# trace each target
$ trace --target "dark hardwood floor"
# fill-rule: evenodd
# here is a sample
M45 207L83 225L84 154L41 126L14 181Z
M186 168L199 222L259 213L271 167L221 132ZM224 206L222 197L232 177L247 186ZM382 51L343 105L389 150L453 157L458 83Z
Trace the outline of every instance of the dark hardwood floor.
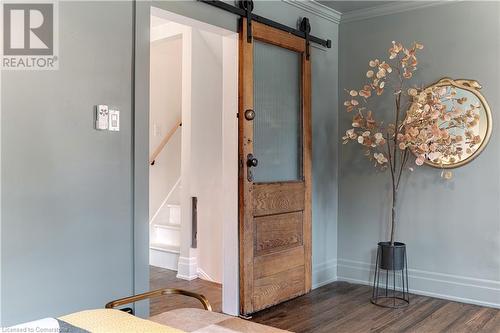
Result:
M207 297L214 311L221 312L222 286L219 284L199 279L188 281L176 278L177 272L152 266L150 266L150 290L165 288L174 288L183 289L202 294ZM171 310L186 307L193 307L202 308L201 304L198 300L184 296L178 295L169 295L163 297L155 298L150 301L150 314L151 316Z
M259 312L253 315L252 321L295 332L347 332L351 333L364 332L413 332L432 333L437 332L464 333L469 332L500 333L500 310L417 295L412 295L410 306L403 309L395 310L378 307L370 303L371 290L368 286L339 282L335 282L314 290L308 294ZM193 281L178 280L175 276L175 272L151 266L151 289L169 287L186 289L203 294L207 297L216 311L221 311L221 285L197 279ZM197 301L176 295L157 299L151 302L151 315L181 307L201 307Z
M412 295L410 307L396 310L378 307L370 303L371 288L363 285L352 284L345 282L335 282L314 290L310 293L266 310L261 311L253 316L252 321L296 332L420 332L424 333L439 332L482 332L495 333L500 332L500 310L416 295Z

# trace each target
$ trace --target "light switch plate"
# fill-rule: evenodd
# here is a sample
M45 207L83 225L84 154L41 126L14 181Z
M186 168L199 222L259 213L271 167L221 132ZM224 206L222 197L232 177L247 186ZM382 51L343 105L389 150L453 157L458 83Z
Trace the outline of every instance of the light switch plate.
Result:
M109 110L109 131L119 131L120 125L120 111L118 110Z
M108 105L96 105L96 109L95 110L96 114L95 119L95 129L100 130L104 130L108 129L109 115Z

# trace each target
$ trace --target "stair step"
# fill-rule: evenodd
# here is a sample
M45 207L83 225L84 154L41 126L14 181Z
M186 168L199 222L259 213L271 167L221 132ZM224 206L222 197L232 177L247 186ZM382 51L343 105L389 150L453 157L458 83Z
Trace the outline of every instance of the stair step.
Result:
M155 225L157 224L160 225L180 225L181 221L181 219L180 206L172 205L164 205L159 212L151 222Z
M150 240L151 238L151 243L167 244L169 245L178 246L180 243L180 225L164 224L154 224L151 229Z
M178 246L171 245L160 243L151 243L150 245L150 249L166 252L178 254L180 253L180 247Z
M171 249L169 246L178 248L180 243L180 233L181 213L181 209L180 205L170 204L172 203L166 203L161 207L159 211L151 222L150 229L150 240L151 244L160 244L166 246L162 248ZM158 249L162 249L161 245Z
M180 230L180 224L164 223L157 223L153 225L155 229L156 228L167 229L172 230L176 230L176 231Z
M150 246L149 255L150 265L167 269L177 271L178 267L178 262L180 254L179 247L170 246L163 244L151 243Z

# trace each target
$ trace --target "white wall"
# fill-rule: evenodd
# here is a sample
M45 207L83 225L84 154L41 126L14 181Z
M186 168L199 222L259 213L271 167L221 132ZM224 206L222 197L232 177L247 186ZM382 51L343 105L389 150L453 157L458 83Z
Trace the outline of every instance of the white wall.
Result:
M174 168L175 172L154 166L150 168L150 216L154 214L170 188L163 185L177 181L171 175L179 173L181 179L181 256L179 260L179 277L190 279L196 277L196 272L202 278L221 283L222 279L223 245L222 233L223 221L223 159L222 128L223 94L223 67L222 63L223 39L221 35L171 21L176 18L156 10L151 31L151 74L152 118L150 122L151 141L155 140L153 134L155 118L172 124L182 112L182 144L180 140L181 130L173 137L159 160L168 169ZM191 197L198 197L198 250L191 250ZM181 157L182 163L177 159L171 159L173 154ZM157 145L150 143L153 150ZM152 101L155 95L158 101ZM156 103L158 110L154 111ZM158 113L154 119L154 112Z
M150 53L150 122L149 145L150 155L156 149L163 138L175 125L181 116L182 70L181 66L182 58L182 35L175 35L171 37L156 40L151 42ZM150 166L149 187L149 209L150 219L158 210L169 192L180 177L181 158L181 130L178 129L157 158L154 165Z
M192 195L198 197L198 249L197 254L198 268L200 277L221 283L222 279L222 224L223 220L222 173L222 116L223 104L222 81L223 72L222 65L222 37L215 34L193 29L192 34L192 96L191 169L191 187Z

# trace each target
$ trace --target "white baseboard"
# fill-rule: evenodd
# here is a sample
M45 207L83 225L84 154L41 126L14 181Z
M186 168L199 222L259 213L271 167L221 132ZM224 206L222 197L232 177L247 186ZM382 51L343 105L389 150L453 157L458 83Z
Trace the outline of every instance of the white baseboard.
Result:
M337 280L337 260L333 259L323 263L313 266L312 271L312 289L315 289Z
M216 283L220 283L216 281L205 272L204 270L199 267L198 266L197 273L198 277L201 279L212 282Z
M197 278L198 278L197 269L197 262L196 257L179 257L178 265L177 278L178 278L186 280L193 280Z
M409 284L411 293L461 302L497 308L500 308L500 281L488 280L421 270L413 269L409 269ZM338 272L337 280L368 285L372 285L373 281L374 268L373 264L345 259L339 259L337 264Z

